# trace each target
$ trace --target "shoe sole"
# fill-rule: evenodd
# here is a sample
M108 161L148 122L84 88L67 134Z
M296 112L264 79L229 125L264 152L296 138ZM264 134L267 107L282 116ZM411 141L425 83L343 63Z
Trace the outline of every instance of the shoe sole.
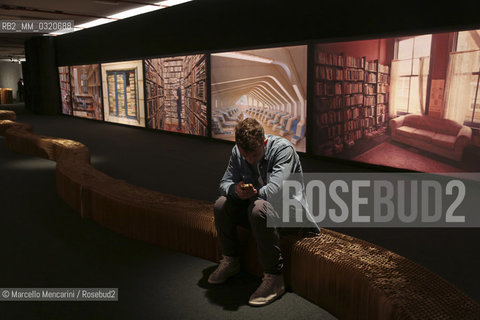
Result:
M257 302L253 301L249 301L249 305L256 307L264 306L269 304L273 302L282 296L285 292L285 290L282 290L282 291L276 294L267 301Z

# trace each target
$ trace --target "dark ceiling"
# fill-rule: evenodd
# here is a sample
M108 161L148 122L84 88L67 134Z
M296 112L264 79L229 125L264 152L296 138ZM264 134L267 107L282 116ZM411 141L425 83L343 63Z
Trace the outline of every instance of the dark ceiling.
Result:
M0 0L0 22L7 20L73 20L75 26L101 18L106 18L114 14L139 7L159 3L161 0ZM24 41L33 36L38 36L38 33L8 33L0 32L0 61L5 59L10 60L12 59L17 60L25 57L24 48Z

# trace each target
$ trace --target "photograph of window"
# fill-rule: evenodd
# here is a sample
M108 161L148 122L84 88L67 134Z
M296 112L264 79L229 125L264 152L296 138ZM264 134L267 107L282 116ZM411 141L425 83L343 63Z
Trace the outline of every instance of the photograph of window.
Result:
M60 66L62 67L58 67L59 79L61 98L62 110L62 114L68 115L72 115L71 94L70 80L69 67L67 66Z
M170 131L203 136L208 136L207 126L206 73L206 55L195 55L148 59L145 60L145 80L147 119L147 127L154 129Z
M70 69L71 79L73 115L79 117L94 119L99 120L103 120L103 114L101 85L100 64L96 64L94 65L89 65L71 66Z
M391 76L395 77L396 85L395 91L397 94L393 97L395 102L395 109L397 112L421 114L425 114L426 95L427 83L429 71L432 35L425 35L421 36L411 37L404 39L396 39L396 60L394 64L398 64L398 71Z
M103 93L105 121L137 126L145 126L144 104L143 91L143 74L142 61L134 61L111 63L102 64L101 66L103 89Z
M273 134L285 137L293 143L297 151L306 152L306 99L307 65L307 46L292 46L288 47L271 48L231 52L215 53L211 54L212 137L221 139L234 141L234 127L238 121L247 117L253 117L263 124L266 134Z
M462 172L480 169L480 136L479 87L480 35L479 30L467 31L332 43L317 43L314 48L314 94L312 140L312 149L316 155L333 157L424 172Z

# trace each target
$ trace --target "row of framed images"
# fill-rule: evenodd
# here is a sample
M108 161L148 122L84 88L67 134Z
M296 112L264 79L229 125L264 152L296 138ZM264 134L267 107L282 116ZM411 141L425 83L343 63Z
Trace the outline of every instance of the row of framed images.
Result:
M295 143L297 151L305 152L307 85L307 45L212 54L199 54L87 65L63 66L58 67L63 114L166 131L170 131L194 135L205 136L234 141L233 129L239 120L248 117L254 117L262 121L267 133L282 135ZM212 66L210 82L208 70L208 65ZM209 102L208 95L210 89L212 93Z
M428 152L411 154L411 148L391 142L389 120L408 113L437 118L444 118L449 79L445 71L452 68L450 55L480 50L480 45L474 41L480 37L479 29L396 38L385 38L327 43L321 42L279 47L162 57L87 65L58 66L63 114L153 129L234 141L234 128L237 122L247 117L253 117L262 123L267 134L280 135L291 141L298 152L307 152L307 138L310 152L317 155L427 172L443 172L465 171L462 161L453 162ZM476 100L473 108L472 121L480 122L480 112L475 113ZM464 96L471 95L470 86L460 87ZM477 72L474 65L467 65L467 71ZM453 47L459 43L467 43L465 48ZM466 113L472 112L470 106L465 106ZM457 125L465 125L460 118Z

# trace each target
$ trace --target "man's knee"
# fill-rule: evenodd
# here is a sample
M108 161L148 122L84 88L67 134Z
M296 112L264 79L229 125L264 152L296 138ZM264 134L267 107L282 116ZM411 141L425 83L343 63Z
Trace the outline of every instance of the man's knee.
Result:
M266 221L267 217L273 213L274 209L270 202L267 201L262 199L257 199L259 200L255 200L251 208L251 210L249 210L249 219L251 222L262 221Z
M214 212L215 216L224 211L226 200L227 202L227 198L224 196L220 196L216 201L214 205Z

